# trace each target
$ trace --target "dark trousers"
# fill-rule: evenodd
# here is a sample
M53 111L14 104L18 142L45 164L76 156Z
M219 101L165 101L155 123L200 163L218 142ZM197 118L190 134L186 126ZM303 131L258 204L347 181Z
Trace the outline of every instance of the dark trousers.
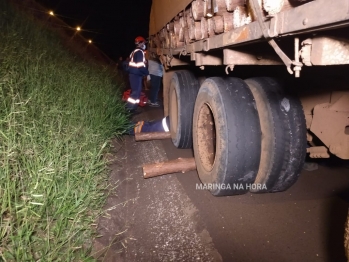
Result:
M160 89L161 83L161 79L162 77L150 74L151 79L150 80L151 87L149 97L150 102L154 103L156 102L158 97L158 93Z
M138 100L140 99L141 92L142 90L142 86L143 76L133 74L129 74L129 78L131 89L131 91L130 98L134 100ZM139 102L139 100L138 103L133 103L128 101L126 105L126 108L130 110L136 109L138 106Z

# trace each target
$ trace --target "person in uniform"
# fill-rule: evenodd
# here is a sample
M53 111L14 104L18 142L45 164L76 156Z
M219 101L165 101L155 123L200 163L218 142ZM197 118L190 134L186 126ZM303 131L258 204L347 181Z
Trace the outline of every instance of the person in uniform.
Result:
M132 52L130 56L130 60L128 66L129 79L131 88L131 93L127 101L126 107L132 114L138 113L137 108L140 101L141 91L142 91L143 79L145 76L150 80L149 72L146 66L146 61L144 51L146 48L146 41L143 37L139 36L135 38L136 49Z

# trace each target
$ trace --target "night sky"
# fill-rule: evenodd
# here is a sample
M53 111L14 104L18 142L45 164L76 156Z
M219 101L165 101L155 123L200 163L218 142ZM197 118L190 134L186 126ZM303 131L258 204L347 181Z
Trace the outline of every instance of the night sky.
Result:
M120 56L128 56L132 51L134 47L134 39L139 35L147 38L149 27L149 19L151 4L152 0L35 0L48 9L53 11L58 17L74 28L81 26L82 30L80 33L87 39L92 39L93 43L97 46L111 58L115 60Z

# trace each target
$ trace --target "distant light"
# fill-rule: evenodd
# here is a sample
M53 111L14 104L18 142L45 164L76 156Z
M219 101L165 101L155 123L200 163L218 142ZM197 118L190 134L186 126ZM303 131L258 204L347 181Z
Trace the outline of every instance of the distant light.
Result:
M91 45L92 41L93 40L88 40L88 44L89 42Z
M207 12L207 17L211 18L213 15L214 14L208 13Z
M52 16L54 16L54 12L52 11L51 11L48 13Z
M78 26L76 29L78 31L82 30L80 29L82 28Z

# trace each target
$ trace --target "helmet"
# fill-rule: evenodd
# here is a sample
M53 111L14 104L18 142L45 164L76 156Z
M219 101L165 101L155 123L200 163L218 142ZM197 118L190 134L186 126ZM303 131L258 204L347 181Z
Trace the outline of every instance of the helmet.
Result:
M137 45L141 43L146 43L146 40L141 36L139 36L135 38L135 44Z

